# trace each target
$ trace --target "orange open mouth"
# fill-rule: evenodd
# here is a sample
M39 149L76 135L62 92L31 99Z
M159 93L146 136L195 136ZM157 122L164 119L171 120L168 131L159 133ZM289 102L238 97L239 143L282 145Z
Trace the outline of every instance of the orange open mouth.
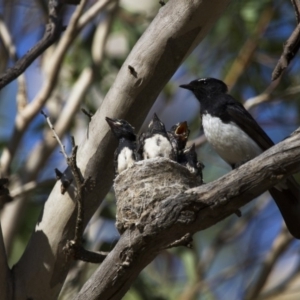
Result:
M176 128L175 133L177 135L188 134L188 128L186 120L185 122L182 122L178 124L180 125Z

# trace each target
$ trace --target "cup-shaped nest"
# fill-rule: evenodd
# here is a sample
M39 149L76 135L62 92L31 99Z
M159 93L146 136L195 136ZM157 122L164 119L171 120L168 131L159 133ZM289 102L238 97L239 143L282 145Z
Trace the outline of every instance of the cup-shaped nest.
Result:
M187 190L202 184L202 179L189 171L187 168L175 162L165 158L156 158L138 162L118 175L115 180L114 185L116 199L117 203L116 226L120 233L124 232L127 228L138 225L142 227L147 225L143 223L143 216L151 212L158 202L162 201L170 196L174 196Z

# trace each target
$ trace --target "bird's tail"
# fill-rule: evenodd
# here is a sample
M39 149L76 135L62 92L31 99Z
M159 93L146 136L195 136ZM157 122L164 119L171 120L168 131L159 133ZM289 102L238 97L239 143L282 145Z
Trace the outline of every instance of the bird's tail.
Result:
M281 213L287 227L289 231L296 239L300 239L300 189L294 178L290 176L285 182L286 188L282 189L282 188L278 189L276 186L270 189L269 191L277 205Z

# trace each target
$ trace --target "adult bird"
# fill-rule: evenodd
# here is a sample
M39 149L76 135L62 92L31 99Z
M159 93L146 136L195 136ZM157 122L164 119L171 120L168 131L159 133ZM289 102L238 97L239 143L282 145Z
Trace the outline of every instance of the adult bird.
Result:
M227 86L223 81L212 78L202 78L180 86L191 91L200 102L200 112L202 119L202 124L206 138L222 159L226 161L233 169L250 160L260 154L274 145L272 141L241 103L235 100L228 92ZM290 232L295 238L300 239L300 189L292 176L279 184L269 189L269 191L276 203Z
M134 132L134 128L126 120L120 119L113 119L106 117L106 120L115 136L119 140L118 146L114 153L114 161L115 173L118 174L125 170L133 165L136 160L136 136Z
M175 153L171 143L164 124L158 117L155 113L153 118L149 124L147 131L140 136L138 140L137 152L139 159L149 159L157 157L163 157L171 159L175 159Z

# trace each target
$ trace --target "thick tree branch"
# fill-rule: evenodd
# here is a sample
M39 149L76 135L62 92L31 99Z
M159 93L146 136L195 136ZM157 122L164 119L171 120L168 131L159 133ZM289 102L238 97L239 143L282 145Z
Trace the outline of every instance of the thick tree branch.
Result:
M107 193L111 186L113 177L113 152L116 146L116 142L105 121L106 116L122 118L126 119L138 129L141 125L159 93L177 69L183 60L204 37L226 8L230 1L204 0L185 1L177 0L171 0L160 9L156 17L135 46L122 67L116 80L99 109L93 117L89 125L89 136L83 141L78 150L78 165L85 178L92 177L96 184L95 189L86 195L85 223L89 220L101 201ZM38 298L41 292L48 297L44 300L57 298L68 271L71 262L67 261L62 249L68 239L72 238L76 217L73 187L70 187L65 195L60 195L60 183L57 183L45 204L41 219L35 230L23 255L14 268L15 282L17 289L16 299L23 299L22 295L29 295L33 298ZM134 78L128 71L128 65L132 65L138 73L138 78ZM39 285L30 283L39 282ZM69 168L66 173L70 173Z
M83 287L77 299L119 299L123 296L139 273L161 250L174 241L179 239L187 234L193 234L198 231L212 226L232 214L238 209L283 179L300 170L300 128L291 137L273 147L255 159L213 182L189 190L163 200L154 207L150 207L150 213L142 217L137 223L142 223L143 231L142 232L135 227L127 230L121 237L120 241L102 264ZM133 168L126 170L123 176L133 178L140 166L136 164ZM145 160L144 164L151 164L152 169L153 162Z

